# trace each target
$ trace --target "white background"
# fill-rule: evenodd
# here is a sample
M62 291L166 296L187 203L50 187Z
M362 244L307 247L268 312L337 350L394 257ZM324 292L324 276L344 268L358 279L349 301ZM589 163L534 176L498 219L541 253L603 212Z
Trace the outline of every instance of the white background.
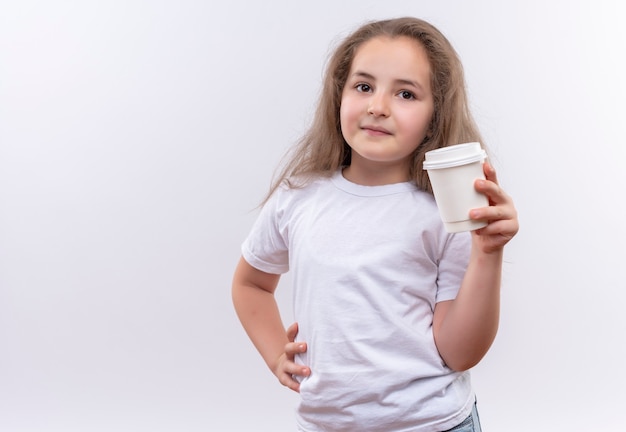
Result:
M624 8L616 1L314 1L17 1L0 2L0 431L293 431L296 395L278 385L239 326L230 301L230 281L242 241L256 216L255 209L284 150L300 136L311 118L326 58L338 39L366 20L411 15L429 19L449 37L464 62L472 105L505 189L516 199L522 229L506 251L500 332L492 349L474 373L484 431L594 431L623 425L626 287L624 129L626 85ZM286 277L277 292L289 324L289 285Z

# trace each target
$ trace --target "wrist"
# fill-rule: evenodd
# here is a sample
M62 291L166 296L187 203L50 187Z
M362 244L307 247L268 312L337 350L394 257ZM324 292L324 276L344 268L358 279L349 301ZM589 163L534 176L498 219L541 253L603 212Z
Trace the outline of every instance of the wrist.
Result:
M486 250L474 241L472 244L470 259L471 261L475 261L481 265L495 265L500 266L503 261L504 252L503 248L498 248L491 250Z
M500 244L496 240L495 242L491 239L480 234L475 231L472 233L472 237L471 248L472 254L481 255L485 257L490 257L493 259L498 259L502 257L504 252L504 244Z

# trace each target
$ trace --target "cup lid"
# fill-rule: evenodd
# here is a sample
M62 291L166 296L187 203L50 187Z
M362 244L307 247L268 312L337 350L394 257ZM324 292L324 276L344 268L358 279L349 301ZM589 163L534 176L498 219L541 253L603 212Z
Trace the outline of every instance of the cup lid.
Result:
M423 170L434 169L439 169L448 168L456 166L468 164L484 160L487 156L485 151L481 147L479 142L472 142L439 148L425 153L425 159L423 166Z

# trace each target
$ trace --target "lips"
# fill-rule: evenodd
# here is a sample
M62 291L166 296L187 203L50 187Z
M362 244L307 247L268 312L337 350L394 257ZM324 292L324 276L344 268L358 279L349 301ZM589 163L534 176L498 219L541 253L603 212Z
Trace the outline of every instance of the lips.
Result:
M388 130L380 126L374 125L363 125L365 126L361 126L361 129L370 134L375 135L392 135L392 133Z

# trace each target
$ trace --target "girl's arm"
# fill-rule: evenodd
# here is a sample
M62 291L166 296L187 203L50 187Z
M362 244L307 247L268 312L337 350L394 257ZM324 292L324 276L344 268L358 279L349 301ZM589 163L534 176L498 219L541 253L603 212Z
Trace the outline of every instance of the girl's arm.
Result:
M295 391L299 392L299 384L292 375L308 376L310 372L309 368L295 364L294 359L296 354L306 351L306 343L294 343L297 332L297 324L293 324L285 331L274 295L280 276L257 270L241 257L234 275L232 289L232 297L236 312L246 332L270 369L276 376L282 384Z
M475 189L488 196L491 206L472 210L469 216L475 219L485 219L490 222L487 226L472 233L472 246L469 263L457 297L451 301L438 302L435 308L433 322L433 329L436 345L442 358L451 369L459 371L466 370L476 365L488 351L496 335L499 321L501 272L504 246L519 230L517 215L512 199L498 186L495 170L486 162L484 168L486 180L477 180Z

